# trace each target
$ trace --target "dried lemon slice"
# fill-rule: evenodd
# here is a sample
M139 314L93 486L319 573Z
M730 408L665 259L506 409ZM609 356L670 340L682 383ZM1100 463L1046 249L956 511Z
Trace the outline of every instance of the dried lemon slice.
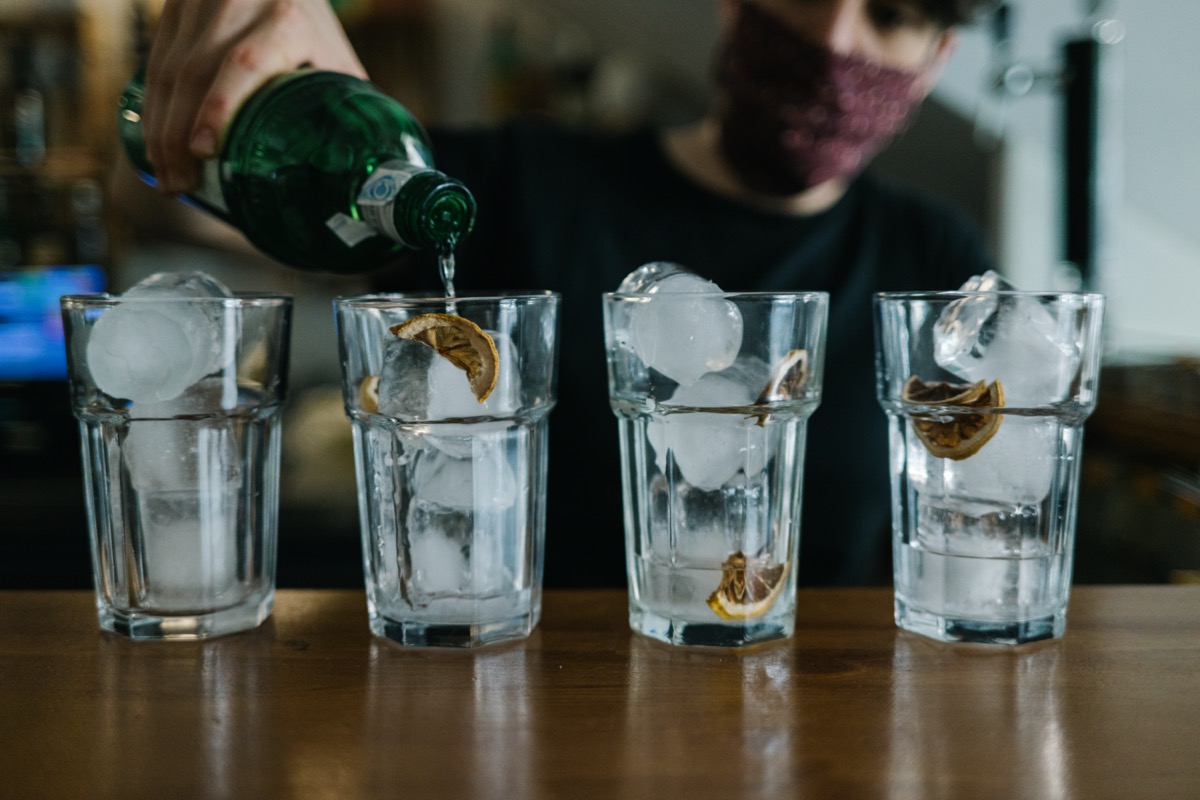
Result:
M359 403L362 409L369 413L378 413L378 408L379 396L378 392L379 380L379 375L372 374L364 378L360 384L358 395Z
M799 395L809 380L810 374L807 351L803 349L792 349L774 367L766 385L756 400L756 406L793 398ZM760 412L756 415L758 425L763 427L769 417L768 413Z
M498 375L499 359L493 338L471 321L456 315L437 313L431 313L414 317L390 328L391 332L401 338L418 341L434 348L438 353L466 372L469 384L478 402L483 403L495 387Z
M762 404L796 397L808 382L810 375L807 350L802 349L792 349L776 365L772 371L769 381L760 394L756 402Z
M740 550L729 556L722 565L722 578L719 587L708 597L707 604L718 616L725 620L746 619L761 616L771 607L781 592L788 569L788 563L771 563L768 558L747 559Z
M939 417L914 413L912 420L914 431L932 455L953 460L963 460L977 453L995 434L1001 423L1002 415L994 413L972 413L957 411L951 416ZM907 402L928 406L942 406L962 408L996 409L1004 406L1003 386L998 379L989 384L983 381L973 384L954 384L946 382L925 382L914 375L909 378L902 389L902 399Z

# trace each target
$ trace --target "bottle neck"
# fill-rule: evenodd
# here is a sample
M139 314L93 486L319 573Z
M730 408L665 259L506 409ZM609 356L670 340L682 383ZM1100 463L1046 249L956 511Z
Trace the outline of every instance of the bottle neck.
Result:
M126 85L118 106L118 133L125 152L133 165L148 182L153 180L153 169L146 156L144 134L141 123L141 117L145 96L144 76L140 69Z
M400 161L390 161L378 166L364 184L357 201L363 220L379 231L413 249L431 249L443 255L451 253L459 241L471 231L475 219L476 207L474 199L466 186L438 171Z

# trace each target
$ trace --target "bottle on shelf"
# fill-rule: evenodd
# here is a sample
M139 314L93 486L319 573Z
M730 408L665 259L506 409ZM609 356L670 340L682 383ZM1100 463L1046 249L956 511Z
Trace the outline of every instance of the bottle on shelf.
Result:
M96 179L86 178L74 182L70 189L70 206L74 237L74 251L76 263L101 265L107 262L108 250L108 237L104 222L103 211L104 202L102 185Z
M35 71L33 45L26 40L15 44L12 51L14 84L13 101L13 132L16 161L20 166L33 169L41 165L46 158L46 126L45 97Z
M391 262L405 250L431 250L449 260L458 241L470 232L475 220L475 201L465 185L435 169L424 127L403 106L370 83L345 74L304 68L275 78L251 96L237 112L224 136L222 153L202 165L200 187L185 199L239 229L261 252L297 269L342 273L364 272ZM154 185L153 169L146 156L141 119L144 89L140 74L131 79L120 102L118 128L124 149L144 180Z

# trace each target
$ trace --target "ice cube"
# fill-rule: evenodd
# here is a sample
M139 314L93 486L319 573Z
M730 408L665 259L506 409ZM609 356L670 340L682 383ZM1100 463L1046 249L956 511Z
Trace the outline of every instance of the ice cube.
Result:
M234 533L238 518L237 493L218 490L208 491L160 491L138 492L137 511L144 554L144 573L149 603L160 610L182 611L227 604L233 600L237 587L237 537Z
M733 363L742 344L743 322L737 306L720 296L721 290L716 284L675 265L655 263L637 269L620 284L652 296L673 296L670 300L651 302L630 309L629 329L618 334L647 366L682 385L693 383L707 372L720 371Z
M410 567L406 593L417 604L428 603L434 594L461 593L482 597L501 594L514 579L510 566L519 560L513 550L519 546L517 537L505 535L506 527L497 510L478 509L474 512L449 508L422 500L414 501L408 519L411 541L409 549Z
M409 590L417 603L428 602L431 595L457 593L464 584L466 576L466 562L461 545L435 529L418 533L414 532L410 544L411 574Z
M234 309L215 303L198 305L184 304L170 306L172 315L176 318L192 346L196 380L232 362L240 336L238 331L239 317ZM217 279L202 272L158 272L139 282L124 293L124 298L183 298L212 299L233 297L232 292Z
M678 533L674 561L677 566L711 570L719 567L735 549L731 544L731 535L740 532L727 530L724 526L724 517L715 516L710 519L683 525Z
M131 422L124 443L124 459L133 489L140 491L227 491L236 494L241 482L241 462L236 432L236 422L223 419L181 420L139 419Z
M443 360L433 348L421 342L388 335L383 348L383 362L378 384L378 407L381 414L404 420L413 420L425 418L429 410L429 376L434 360Z
M236 375L232 374L218 375L204 378L188 387L178 395L170 399L156 402L142 402L131 404L128 409L129 417L133 419L170 419L183 417L215 414L220 411L234 409L239 401L239 391Z
M487 448L479 447L474 458L456 458L435 449L423 452L413 471L413 494L423 500L453 509L479 512L489 509L504 509L512 506L516 498L516 481L512 470L502 453L489 453Z
M472 422L468 424L445 423L432 426L420 436L421 444L436 448L454 457L465 458L472 455L474 437L505 430L512 424L506 418L518 409L521 403L520 370L516 347L508 335L489 331L496 346L499 359L496 386L483 403L479 403L471 389L465 372L421 342L393 338L386 343L378 391L380 413L406 421L461 419L474 419L493 416L502 418L492 422Z
M135 493L136 510L145 556L145 569L150 596L158 608L179 610L205 602L215 603L236 585L238 508L242 481L241 462L234 423L228 420L139 418L131 420L123 445L124 465Z
M138 282L124 293L123 297L153 296L174 297L232 297L231 291L226 286L215 278L205 273L197 271L188 272L163 272L155 273Z
M1057 446L1056 419L1048 417L1027 417L1005 414L994 436L974 455L958 461L934 457L914 434L908 438L909 478L920 492L931 495L958 498L962 500L1004 504L1015 506L1040 503L1050 492L1058 453Z
M497 350L498 360L497 383L489 395L481 404L471 390L465 372L452 364L448 359L436 358L431 366L429 378L429 410L431 419L466 418L509 414L517 410L520 404L520 366L515 346L508 335L492 331L487 331L492 337Z
M645 293L653 291L656 284L665 278L677 274L690 272L680 265L668 262L651 262L637 268L623 279L617 289L617 293Z
M86 350L87 366L97 387L108 395L137 402L155 402L169 400L181 394L191 383L196 372L191 345L177 319L156 309L130 306L117 306L107 310L98 320L91 331Z
M969 382L1002 380L1006 405L1012 407L1037 407L1066 399L1079 367L1080 355L1078 346L1069 332L1070 319L1058 319L1050 308L1033 297L1011 294L985 294L963 298L946 307L934 327L935 359L938 365ZM969 292L1010 292L1014 288L994 271L967 280L962 289Z
M525 560L517 555L518 539L505 532L524 529L527 523L519 492L522 484L509 461L505 438L478 433L465 440L469 448L466 457L454 457L434 448L427 448L418 453L411 484L412 497L407 526L415 539L439 538L452 544L450 548L428 542L412 555L412 578L408 590L416 603L425 603L430 594L458 589L482 597L501 593L512 583L517 565ZM424 568L418 556L429 552L448 563L451 548L461 561L453 569L438 567ZM453 586L439 579L452 573L457 576ZM476 429L480 425L463 426Z
M238 337L236 313L217 304L201 305L171 302L178 298L218 298L231 296L229 290L214 279L202 273L156 273L129 289L122 297L132 299L163 299L162 304L142 302L115 305L100 316L90 333L86 354L88 367L98 388L109 395L137 402L155 402L173 399L203 377L232 362L235 355Z
M669 453L684 480L698 489L714 490L728 483L742 472L747 479L755 476L766 466L765 430L744 414L730 413L688 412L667 414L650 421L648 434L660 471L667 472ZM686 406L693 408L737 408L753 404L769 370L761 361L746 359L727 371L706 374L693 384L678 387L664 405L668 407ZM762 381L748 376L762 377Z
M514 412L520 406L520 366L515 345L510 336L489 330L496 347L499 359L496 387L481 404L470 388L466 372L422 342L390 336L384 346L384 359L378 387L380 413L405 420L438 420L502 415Z
M652 520L653 529L651 547L654 558L664 564L712 569L719 565L740 546L737 542L743 530L729 526L724 494L700 489L686 484L677 486L673 491L665 492L665 483L651 487L653 491L661 492L663 496L655 498L656 513Z

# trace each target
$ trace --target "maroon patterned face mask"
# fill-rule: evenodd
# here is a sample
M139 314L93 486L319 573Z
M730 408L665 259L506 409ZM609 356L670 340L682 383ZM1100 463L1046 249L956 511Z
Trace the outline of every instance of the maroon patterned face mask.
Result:
M742 2L736 26L718 58L716 75L723 105L720 110L720 149L731 167L748 189L775 196L791 196L830 180L852 176L895 135L903 129L920 98L915 89L919 74L887 67L856 56L836 53L806 40L773 15L752 3Z

